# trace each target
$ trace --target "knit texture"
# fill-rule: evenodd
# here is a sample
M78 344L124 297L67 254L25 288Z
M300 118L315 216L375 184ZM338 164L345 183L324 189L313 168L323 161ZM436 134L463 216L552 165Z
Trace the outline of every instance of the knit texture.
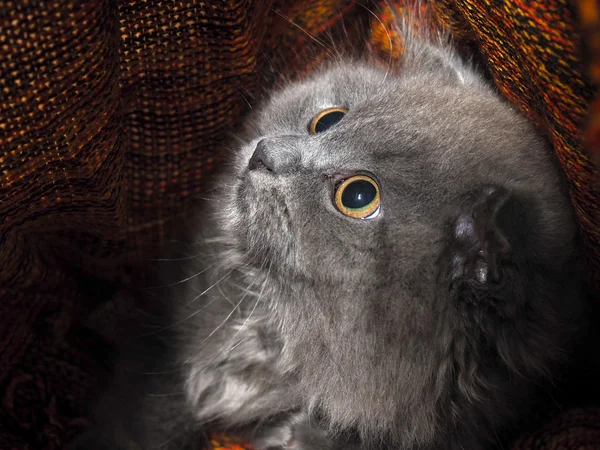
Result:
M59 449L89 424L88 404L102 389L119 317L127 316L127 306L112 295L129 267L139 263L164 236L167 228L204 190L205 177L227 157L226 140L248 111L280 77L305 73L335 49L355 50L365 46L381 58L397 58L402 47L395 33L389 34L390 8L401 8L403 1L374 2L346 0L227 0L198 2L150 1L0 0L0 448ZM600 161L600 13L596 0L530 2L523 0L440 0L434 5L440 19L450 26L459 46L470 51L486 66L502 94L546 131L565 174L583 234L593 286L600 287L600 223L598 183L592 160ZM541 430L532 431L514 444L518 449L600 448L600 412L591 408L567 411ZM233 442L214 437L214 448L237 448Z

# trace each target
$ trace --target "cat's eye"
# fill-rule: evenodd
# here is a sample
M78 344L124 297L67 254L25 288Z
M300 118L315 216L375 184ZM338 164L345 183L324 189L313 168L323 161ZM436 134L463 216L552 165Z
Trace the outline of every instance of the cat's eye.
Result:
M340 121L344 117L348 110L346 108L338 107L332 107L322 111L313 118L309 125L308 129L311 134L315 134L323 132L327 130Z
M370 177L363 175L356 175L346 179L336 186L334 201L336 208L343 214L352 218L365 219L371 219L378 215L380 208L380 193L378 184Z

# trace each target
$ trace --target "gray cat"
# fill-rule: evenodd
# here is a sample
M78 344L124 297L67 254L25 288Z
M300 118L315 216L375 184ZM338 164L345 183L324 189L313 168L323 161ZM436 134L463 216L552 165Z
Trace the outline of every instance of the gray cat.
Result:
M540 389L544 392L567 361L583 321L584 287L573 212L550 150L532 127L441 39L414 39L407 33L406 52L400 71L357 61L331 63L304 80L289 83L249 118L249 139L240 147L213 200L201 216L186 258L163 263L182 271L161 278L167 286L152 292L168 302L168 320L138 341L150 356L137 366L126 356L117 387L103 407L109 418L80 445L86 448L201 449L206 428L243 434L259 449L479 449L493 447L528 414Z

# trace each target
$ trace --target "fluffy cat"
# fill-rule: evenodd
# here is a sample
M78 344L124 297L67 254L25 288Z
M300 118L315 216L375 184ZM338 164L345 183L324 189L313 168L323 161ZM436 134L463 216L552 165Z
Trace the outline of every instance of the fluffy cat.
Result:
M166 287L152 291L168 301L168 320L138 341L149 358L135 366L127 356L114 391L104 406L108 418L79 445L84 448L201 449L204 429L218 429L244 434L259 449L479 449L492 447L528 413L540 389L544 390L567 361L583 321L584 290L574 215L550 150L529 122L504 101L470 65L464 63L442 38L423 40L406 35L406 51L400 71L356 61L331 63L304 80L288 83L249 118L249 139L237 152L216 196L193 229L197 243L187 248L189 257L163 263L181 270L161 277Z

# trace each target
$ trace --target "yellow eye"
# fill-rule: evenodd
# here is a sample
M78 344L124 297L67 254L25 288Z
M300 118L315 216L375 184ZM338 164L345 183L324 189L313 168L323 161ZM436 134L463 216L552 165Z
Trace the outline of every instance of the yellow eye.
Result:
M380 193L378 185L372 178L362 175L355 175L343 181L336 187L334 200L336 208L343 214L352 218L369 219L376 217L378 215L380 206Z
M323 110L315 116L309 125L308 129L311 134L315 134L320 133L327 130L331 127L339 122L344 117L348 110L346 108L338 107L334 107Z

